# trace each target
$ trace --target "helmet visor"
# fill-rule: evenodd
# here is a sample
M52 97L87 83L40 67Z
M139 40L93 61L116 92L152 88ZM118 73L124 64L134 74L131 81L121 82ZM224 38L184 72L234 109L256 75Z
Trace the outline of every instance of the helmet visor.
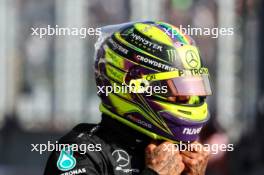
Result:
M208 71L206 68L202 68L199 70L179 70L171 72L165 72L153 74L146 75L144 76L140 79L131 80L130 82L130 86L136 87L136 89L140 89L140 92L151 89L153 94L165 97L184 96L207 96L212 94L211 87L210 89L210 84ZM162 89L162 92L157 90Z
M168 80L166 82L168 89L168 93L166 93L163 95L161 96L167 96L165 97L172 96L207 96L212 94L211 87L210 89L209 76L207 75L200 75L198 76L191 76L179 77ZM151 85L155 86L154 83ZM165 83L160 83L163 84Z

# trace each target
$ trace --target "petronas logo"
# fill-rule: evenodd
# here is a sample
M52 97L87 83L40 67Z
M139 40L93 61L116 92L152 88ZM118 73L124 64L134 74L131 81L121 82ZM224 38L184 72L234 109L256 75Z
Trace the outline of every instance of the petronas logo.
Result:
M72 169L76 166L76 160L73 155L73 150L72 152L71 147L66 147L68 148L64 148L61 152L59 158L57 162L57 166L59 170L64 171L68 171Z

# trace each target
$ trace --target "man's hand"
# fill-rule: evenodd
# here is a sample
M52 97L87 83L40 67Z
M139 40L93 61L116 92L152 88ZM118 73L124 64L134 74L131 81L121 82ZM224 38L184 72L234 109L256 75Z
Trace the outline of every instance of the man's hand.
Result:
M178 150L174 149L171 149L175 146L172 143L168 142L163 142L163 143L159 145L152 143L148 145L145 151L146 154L145 157L146 166L151 169L155 171L160 175L180 175L184 169L184 165L182 161L182 158Z
M208 161L210 153L204 150L202 145L198 142L194 142L191 146L193 151L185 151L181 152L182 158L185 165L185 171L187 175L205 175L206 168ZM199 146L194 146L197 145Z

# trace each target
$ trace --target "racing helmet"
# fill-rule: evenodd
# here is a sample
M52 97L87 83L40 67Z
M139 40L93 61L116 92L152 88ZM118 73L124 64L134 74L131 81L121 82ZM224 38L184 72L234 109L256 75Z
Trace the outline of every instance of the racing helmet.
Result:
M167 140L175 142L191 142L198 139L199 134L202 128L209 119L209 114L206 101L206 96L211 95L208 70L203 63L198 49L193 39L189 36L183 33L176 27L167 23L156 21L142 21L110 26L102 28L102 34L99 38L95 46L96 51L95 56L95 74L98 94L101 99L100 111L130 127L149 136L154 139L159 140Z

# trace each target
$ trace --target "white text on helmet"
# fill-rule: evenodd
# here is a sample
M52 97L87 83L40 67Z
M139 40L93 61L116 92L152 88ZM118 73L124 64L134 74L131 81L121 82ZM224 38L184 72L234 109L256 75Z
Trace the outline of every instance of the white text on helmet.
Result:
M114 41L113 40L111 37L109 40L109 42L113 45L114 49L113 47L114 50L117 49L123 53L126 54L128 53L128 50L124 48L120 45L118 44Z
M140 61L150 64L153 66L160 68L167 71L173 71L177 69L170 66L164 64L156 61L155 60L151 60L148 58L144 57L140 55L137 55L136 58Z
M134 33L131 34L131 35L133 38L134 39L137 41L140 41L142 44L147 46L153 49L155 49L161 51L163 50L162 46L151 42L152 41L146 40L148 39L143 38L140 36Z
M202 127L198 128L185 128L184 127L183 134L190 135L194 135L199 134L202 128Z

